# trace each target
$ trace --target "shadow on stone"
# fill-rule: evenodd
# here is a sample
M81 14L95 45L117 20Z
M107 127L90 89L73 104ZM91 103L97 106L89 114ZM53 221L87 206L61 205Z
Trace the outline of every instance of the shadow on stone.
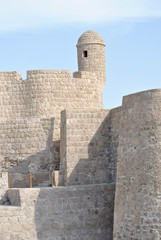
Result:
M87 144L88 149L87 150L88 158L78 158L84 154L83 149L84 146L78 145L74 138L76 132L71 131L70 142L62 145L66 149L60 149L65 151L66 155L66 162L63 166L68 167L61 172L65 174L66 182L64 183L68 186L40 190L35 207L35 220L37 236L37 239L41 240L45 239L64 240L112 240L113 228L114 197L115 193L115 186L118 140L118 132L115 132L110 112L104 119L91 139ZM74 167L69 175L68 173L68 169L69 165ZM68 154L67 149L69 149L72 147L73 154ZM68 128L64 129L63 134L66 134ZM79 149L76 153L74 149ZM76 127L75 131L79 131ZM73 159L75 163L73 166ZM66 136L64 139L67 140ZM71 140L73 136L73 141Z
M54 161L54 156L56 160L56 158L59 158L59 150L58 152L59 146L59 141L53 141L54 127L54 118L50 119L47 119L48 121L50 120L50 126L48 130L45 123L44 126L44 132L48 132L47 136L46 145L45 149L40 151L25 158L16 166L9 169L8 173L23 173L36 172L47 171L52 170L49 168L58 168L59 166L58 160ZM42 123L42 127L43 125L43 121L47 120L43 118ZM57 152L57 157L55 153L55 152Z

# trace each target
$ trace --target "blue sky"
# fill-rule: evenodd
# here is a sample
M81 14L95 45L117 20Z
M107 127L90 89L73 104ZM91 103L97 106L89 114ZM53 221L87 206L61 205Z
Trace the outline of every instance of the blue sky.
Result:
M122 97L126 95L140 91L157 88L161 88L161 0L155 0L76 0L78 1L70 0L67 1L63 0L56 1L52 0L14 0L6 0L1 3L0 14L0 71L19 71L25 80L26 76L26 70L39 69L62 69L66 70L77 71L77 65L76 44L79 37L82 33L88 30L93 30L98 32L103 38L106 45L106 85L104 90L103 99L105 108L113 108L121 105Z

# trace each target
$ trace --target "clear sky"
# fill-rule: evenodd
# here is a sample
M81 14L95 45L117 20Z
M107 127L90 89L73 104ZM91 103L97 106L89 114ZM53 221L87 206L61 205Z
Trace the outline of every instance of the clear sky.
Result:
M161 88L161 0L67 0L6 0L1 2L0 15L0 71L19 71L25 80L26 76L26 70L39 69L62 69L66 70L77 71L77 63L76 44L79 37L82 33L88 30L93 30L98 32L102 37L106 45L106 85L104 90L103 99L105 108L113 108L121 105L122 97L126 95L140 91L157 88Z

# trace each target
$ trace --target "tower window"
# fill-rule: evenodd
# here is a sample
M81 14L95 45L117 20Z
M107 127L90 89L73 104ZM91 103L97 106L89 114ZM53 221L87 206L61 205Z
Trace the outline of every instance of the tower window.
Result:
M87 55L87 50L84 50L83 53L83 57L87 57L88 53Z

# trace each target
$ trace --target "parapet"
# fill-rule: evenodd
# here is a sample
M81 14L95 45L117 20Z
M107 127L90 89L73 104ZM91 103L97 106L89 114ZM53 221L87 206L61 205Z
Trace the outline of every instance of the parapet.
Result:
M161 97L161 89L150 89L152 90L143 91L136 93L128 95L123 97L122 106L124 108L129 108L137 105L141 103L145 103L145 105L154 98L157 99L157 98L160 99Z
M71 71L69 70L30 70L28 71L27 72L27 80L32 78L33 80L33 78L44 77L60 78L71 78Z

